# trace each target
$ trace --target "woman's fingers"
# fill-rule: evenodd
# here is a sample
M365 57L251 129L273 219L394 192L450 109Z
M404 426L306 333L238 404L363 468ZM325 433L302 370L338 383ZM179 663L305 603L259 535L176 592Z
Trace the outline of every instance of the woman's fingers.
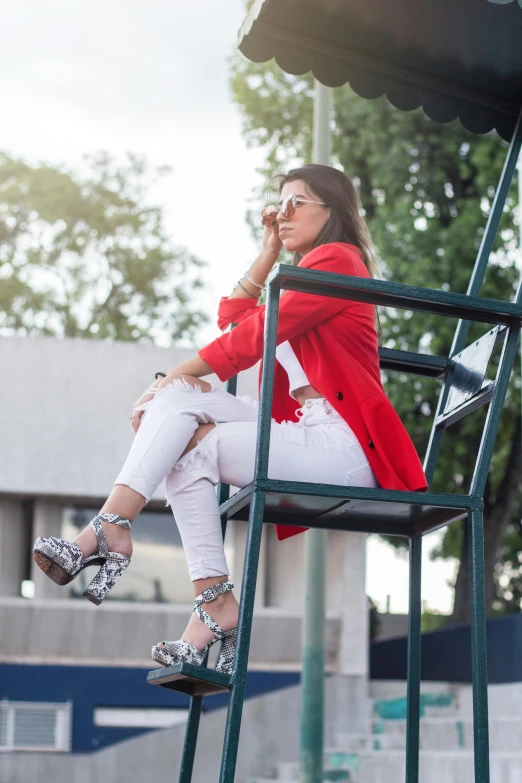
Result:
M269 206L264 209L262 215L262 222L264 226L263 247L264 249L274 253L280 252L282 245L278 232L279 228L277 220L277 208L274 206Z
M131 418L132 427L135 432L137 432L139 428L141 422L142 414L143 416L143 411L138 410L134 409Z
M138 409L143 405L153 399L154 395L158 388L158 380L153 385L146 390L133 404L133 411L131 415L131 422L134 430L136 433L139 428L144 411Z
M262 223L265 227L270 229L277 225L276 216L277 218L277 207L271 205L262 210Z

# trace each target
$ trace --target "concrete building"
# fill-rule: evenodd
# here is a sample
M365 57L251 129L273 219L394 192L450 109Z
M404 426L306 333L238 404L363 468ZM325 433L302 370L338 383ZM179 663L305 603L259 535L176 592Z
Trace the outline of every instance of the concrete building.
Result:
M52 779L58 783L83 779L80 772L71 774L75 761L110 747L114 765L128 756L127 740L156 728L183 722L187 705L185 697L145 685L146 671L155 667L148 656L152 642L180 636L192 607L192 591L177 530L170 510L165 508L163 494L159 490L133 527L135 551L131 567L99 608L79 597L89 576L82 575L65 588L54 585L31 561L31 543L37 535L71 538L101 506L134 438L129 419L132 404L159 370L172 367L194 354L194 350L72 339L0 337L0 433L0 699L0 764L0 783L22 783L52 757ZM250 661L249 695L252 706L261 693L279 705L286 699L276 693L299 682L303 595L303 535L278 543L272 526L264 529ZM330 716L343 714L345 731L359 731L367 719L368 615L365 591L365 537L359 534L328 532L327 636L329 671L337 676L330 690ZM298 701L295 695L287 698L292 724L277 725L262 708L249 708L267 748L274 749L298 734ZM236 586L240 586L247 525L231 522L225 543ZM239 376L239 393L257 397L257 367ZM256 773L249 766L248 724L245 728L244 774ZM223 714L221 696L207 698L207 708ZM157 755L157 769L149 768L147 778L165 770L166 760ZM168 758L173 770L179 766L176 752ZM222 719L207 724L221 726Z

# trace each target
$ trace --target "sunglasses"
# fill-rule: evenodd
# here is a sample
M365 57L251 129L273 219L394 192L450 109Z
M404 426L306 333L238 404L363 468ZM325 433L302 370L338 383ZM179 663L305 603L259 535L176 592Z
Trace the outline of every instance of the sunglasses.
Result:
M262 224L265 226L271 227L275 225L275 220L280 211L284 219L290 219L295 213L297 205L308 203L312 203L327 206L324 202L306 199L299 197L295 194L290 194L284 198L277 208L273 207L268 207L263 210L262 215Z

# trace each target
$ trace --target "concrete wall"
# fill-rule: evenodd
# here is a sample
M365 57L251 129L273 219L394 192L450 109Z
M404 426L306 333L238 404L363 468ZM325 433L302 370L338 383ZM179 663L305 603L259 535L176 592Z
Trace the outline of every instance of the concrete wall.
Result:
M99 608L83 600L28 600L21 598L2 598L0 602L0 660L4 662L63 663L113 665L153 665L150 658L150 646L163 638L178 639L185 627L191 609L189 605L153 604L133 602L104 602ZM299 669L301 657L301 619L299 615L272 608L257 608L253 625L250 662L250 666ZM336 666L340 618L330 618L327 625L328 659L331 667Z
M106 781L113 783L145 783L151 780L178 780L185 726L178 726L171 729L151 733L88 756L72 756L53 754L0 754L0 783L26 783L30 780L52 781L56 783L88 783ZM249 775L269 776L279 763L298 759L300 700L300 690L297 686L246 701L244 706L236 778L237 783L243 783ZM213 783L218 781L226 715L226 710L217 710L202 716L199 732L199 744L192 783ZM327 712L331 715L340 678L332 677L326 683ZM326 727L326 745L332 745L335 725L329 722Z
M20 595L20 582L28 577L29 565L28 553L30 544L31 528L30 521L25 504L16 500L0 496L0 596L11 596Z
M385 612L383 613L378 613L378 632L376 638L381 639L395 638L407 635L408 631L408 615L396 613Z
M106 497L131 445L134 435L129 418L133 404L154 378L155 371L172 368L196 353L195 349L163 348L142 344L76 339L0 337L0 363L5 378L13 379L0 385L0 430L3 436L0 451L0 493L100 500ZM239 392L257 397L257 369L253 368L240 375ZM223 386L215 376L207 377L217 385ZM162 493L154 495L162 501Z

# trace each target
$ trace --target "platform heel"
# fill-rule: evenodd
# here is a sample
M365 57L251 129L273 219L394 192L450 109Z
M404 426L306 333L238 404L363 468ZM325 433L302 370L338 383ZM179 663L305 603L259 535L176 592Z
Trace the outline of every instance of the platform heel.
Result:
M105 562L83 593L83 596L96 605L100 604L124 572L131 562L131 557L117 553L110 552Z
M85 568L91 565L99 565L100 569L82 595L98 606L131 562L131 558L124 554L109 551L102 527L102 522L109 522L130 529L131 521L126 518L113 514L103 513L96 516L90 523L95 533L98 547L96 552L84 558L81 548L74 542L52 537L48 538L40 537L35 541L33 548L33 558L38 567L45 572L51 580L60 585L69 584Z
M216 671L227 675L231 674L234 660L237 635L237 627L224 633L224 635L221 641L221 647L215 667Z
M231 674L234 658L237 629L223 631L219 625L201 606L205 603L210 603L220 595L232 590L235 585L231 580L205 589L195 600L194 611L202 622L214 633L215 637L201 651L188 642L182 639L170 642L165 641L160 645L152 646L152 659L163 666L172 666L178 663L186 662L193 665L202 666L206 656L210 649L216 642L221 641L221 647L215 667L216 671L225 674Z

